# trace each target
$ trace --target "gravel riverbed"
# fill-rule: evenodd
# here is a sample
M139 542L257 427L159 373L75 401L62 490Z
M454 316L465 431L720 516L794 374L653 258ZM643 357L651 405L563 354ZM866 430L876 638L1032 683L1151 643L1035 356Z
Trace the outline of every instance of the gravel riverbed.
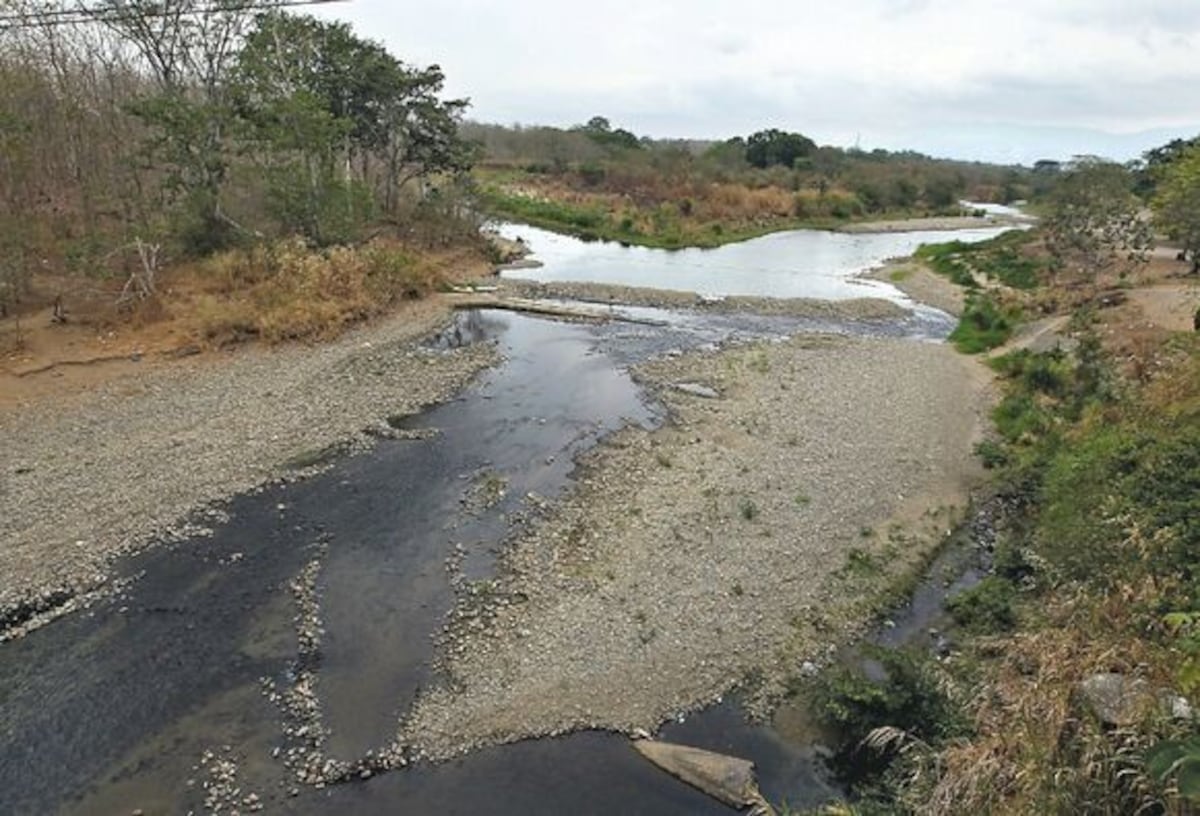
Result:
M425 306L351 333L333 343L250 349L158 364L147 362L141 374L111 381L76 400L59 404L44 402L0 415L0 436L5 442L0 474L0 639L13 637L87 601L88 594L107 587L113 559L154 541L203 529L203 515L182 526L181 521L199 509L280 478L294 478L333 455L369 444L373 437L395 434L386 419L412 414L459 391L477 371L496 362L493 347L484 344L448 352L423 348L418 341L448 320L448 309Z
M530 523L505 544L495 577L461 583L458 602L438 640L437 678L402 715L388 757L445 759L484 746L590 727L637 733L704 706L753 678L752 698L768 702L803 661L820 661L845 633L864 623L855 602L865 591L847 570L851 553L889 574L920 560L949 525L980 473L971 448L982 432L989 394L986 370L942 343L803 334L786 341L732 345L664 356L636 367L633 374L667 409L669 419L658 431L627 427L581 458L572 490L556 503L529 496ZM112 561L158 540L197 533L221 519L220 501L279 479L297 478L335 456L395 433L388 421L453 395L498 355L490 344L440 352L420 343L447 320L446 308L431 306L418 314L365 327L330 344L257 349L150 365L139 375L113 380L80 399L0 414L7 453L0 478L0 640L20 635L112 588ZM889 320L903 310L888 301L778 301L732 298L712 303L685 293L575 286L553 287L504 283L504 293L657 306Z
M653 731L664 721L713 701L750 676L768 691L805 660L819 659L839 632L855 627L845 569L852 549L888 570L919 557L949 525L949 505L965 506L969 485L980 475L971 450L981 431L989 381L977 363L938 343L802 335L791 340L679 355L643 365L635 373L669 406L672 420L656 432L627 428L585 458L577 488L528 534L509 543L498 578L469 588L443 637L440 661L446 682L425 691L401 724L397 741L419 756L444 759L484 745L587 728ZM925 521L924 540L903 532Z

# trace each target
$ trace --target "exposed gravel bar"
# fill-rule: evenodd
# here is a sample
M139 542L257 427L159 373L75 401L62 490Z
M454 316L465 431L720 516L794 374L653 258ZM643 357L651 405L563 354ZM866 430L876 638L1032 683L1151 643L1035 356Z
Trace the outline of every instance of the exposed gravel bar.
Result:
M751 313L755 314L843 320L897 320L909 314L902 306L882 298L858 298L836 301L805 298L775 298L744 296L705 297L692 292L596 283L562 282L537 282L518 279L504 278L498 284L500 292L509 296L536 299L571 300L593 303L644 306L667 309L685 309L718 313Z
M912 218L861 222L840 226L837 231L854 234L907 232L921 230L947 231L1021 225L1030 223L1031 219L1024 216L1007 216L985 215L987 216L935 216L924 218Z
M139 549L149 541L198 529L180 522L194 510L280 478L293 477L339 453L369 444L372 437L394 434L386 419L413 413L458 391L478 370L496 361L493 347L477 346L450 352L429 350L417 342L449 318L445 309L426 305L323 345L244 349L223 359L199 358L155 366L136 376L113 381L72 403L0 414L4 453L0 473L0 640L12 636L78 604L109 581L112 558Z
M646 364L635 372L670 407L672 420L660 431L624 430L585 459L578 487L527 535L509 543L499 578L466 592L443 637L440 661L446 683L426 690L400 726L399 741L419 756L446 758L486 745L585 728L652 731L667 719L711 702L751 675L768 687L806 659L820 659L835 633L854 627L844 579L848 552L857 548L891 565L917 558L915 539L897 534L891 523L919 517L944 534L947 516L928 509L966 503L967 487L979 474L971 446L981 433L988 379L981 367L942 344L810 336L783 342L688 354ZM712 391L677 388L679 382L703 385Z
M956 317L960 317L965 307L965 294L963 289L946 278L932 271L922 263L911 259L893 260L862 274L865 277L886 282L899 289L915 301L932 306Z

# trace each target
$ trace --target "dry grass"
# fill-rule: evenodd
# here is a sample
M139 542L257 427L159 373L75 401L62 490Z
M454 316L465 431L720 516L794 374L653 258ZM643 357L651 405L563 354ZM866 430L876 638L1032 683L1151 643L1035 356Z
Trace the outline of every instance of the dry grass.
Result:
M1065 584L1054 586L1054 573L1043 563L1043 580L1051 585L1039 598L1041 606L1023 630L1009 637L982 641L974 649L982 678L968 707L973 713L975 736L916 762L907 795L921 802L918 811L939 814L973 812L1003 814L1052 813L1074 814L1191 813L1196 811L1174 791L1145 775L1143 753L1156 742L1179 737L1188 724L1170 721L1149 697L1140 720L1125 727L1104 727L1079 703L1077 688L1089 675L1111 672L1142 679L1151 690L1190 691L1181 672L1186 660L1154 611L1163 609L1167 598L1183 596L1183 576L1151 566L1169 563L1160 553L1164 531L1121 524L1122 546L1130 551L1132 563L1148 565L1102 593ZM1200 415L1200 339L1179 335L1167 349L1158 349L1154 377L1141 389L1137 411L1174 422ZM1104 419L1099 412L1090 421L1112 424L1124 421L1119 415Z
M937 757L938 768L924 782L913 785L908 793L921 798L920 812L936 814L1133 813L1160 806L1179 813L1161 798L1162 791L1140 771L1142 751L1163 735L1164 726L1150 710L1138 727L1105 729L1080 704L1075 690L1081 681L1097 672L1114 672L1143 678L1153 687L1171 687L1170 657L1146 642L1128 637L1128 607L1151 588L1128 587L1098 602L1082 594L1064 593L1047 608L1044 625L1003 639L985 640L976 645L988 680L979 686L972 705L976 738L949 747Z
M273 244L223 253L195 264L188 277L192 285L188 296L169 305L173 313L182 314L190 335L207 344L219 346L253 337L272 342L296 339L320 339L335 335L349 326L385 311L401 300L419 298L444 285L452 271L446 257L413 254L395 243L378 241L361 248L337 247L327 250L312 250L299 240L288 240Z
M611 172L600 185L590 185L564 177L525 175L513 180L504 175L490 180L502 194L531 200L558 203L574 209L602 214L608 223L590 229L602 236L655 244L657 238L665 245L712 245L715 235L728 239L802 225L831 225L863 214L862 204L852 192L835 188L823 192L813 189L796 190L776 184L755 185L731 182L707 182L654 175L629 175Z
M1169 419L1190 416L1200 416L1200 332L1191 335L1175 336L1175 343L1155 348L1155 375L1145 387L1142 393L1146 404Z

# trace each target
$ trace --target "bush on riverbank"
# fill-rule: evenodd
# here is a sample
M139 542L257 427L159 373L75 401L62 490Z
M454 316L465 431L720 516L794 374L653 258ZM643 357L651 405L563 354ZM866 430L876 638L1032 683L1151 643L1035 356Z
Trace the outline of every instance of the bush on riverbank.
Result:
M968 296L966 304L958 325L948 338L960 352L967 354L975 354L990 350L1004 344L1011 336L1019 320L1020 312L1018 308L1001 306L993 295L985 293L973 293Z
M964 733L967 725L959 705L948 692L936 664L919 653L875 647L867 650L865 656L873 665L870 674L862 667L840 666L829 669L817 679L811 697L811 705L818 722L836 737L831 766L842 781L861 794L872 790L878 780L902 754L905 744L918 741L930 745Z
M432 256L421 256L393 243L378 240L365 246L312 249L299 239L291 240L221 253L196 263L194 273L202 287L188 319L194 334L204 342L219 346L249 338L273 341L330 337L347 326L387 310L398 301L423 297L444 284L445 271Z
M1034 254L1035 234L1032 230L1013 230L983 242L969 243L956 240L944 243L923 245L915 252L916 257L956 284L968 289L977 289L980 284L979 278L1015 289L1029 290L1037 287L1047 274L1048 263Z

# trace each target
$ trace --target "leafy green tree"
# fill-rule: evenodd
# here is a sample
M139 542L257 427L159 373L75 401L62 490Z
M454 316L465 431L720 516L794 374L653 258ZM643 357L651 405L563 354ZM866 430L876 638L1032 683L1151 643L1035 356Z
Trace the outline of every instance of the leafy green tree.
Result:
M924 188L924 198L929 206L939 210L954 207L966 190L966 182L960 173L934 173L926 180Z
M733 172L744 170L747 164L746 157L746 143L742 137L734 137L726 140L715 142L706 148L702 156L704 161L722 170Z
M1180 242L1182 258L1191 264L1191 275L1200 274L1200 141L1185 149L1163 168L1159 178L1153 204L1157 224L1174 240Z
M346 24L324 22L311 17L273 12L259 16L239 57L235 78L236 109L250 143L255 146L261 162L270 169L273 198L285 226L299 228L317 242L346 241L354 222L366 217L372 192L377 192L386 211L393 211L400 190L409 182L439 173L460 173L470 166L473 153L457 132L465 100L440 100L444 78L438 65L418 70L402 64L378 44L358 38Z
M1094 157L1077 157L1061 175L1049 195L1050 214L1045 223L1048 248L1058 269L1079 282L1095 284L1101 273L1115 271L1123 276L1144 263L1153 238L1150 223L1143 215L1141 201L1132 193L1133 177L1127 167Z
M786 132L776 129L768 129L752 134L746 141L746 159L751 165L761 168L777 165L789 168L794 167L798 159L810 157L817 149L815 142L799 133Z
M1144 152L1141 160L1135 164L1135 192L1147 200L1152 199L1157 191L1159 181L1164 177L1174 163L1180 159L1190 150L1200 144L1200 135L1191 139L1174 139L1166 144Z
M594 142L604 147L622 150L633 150L640 149L642 145L637 136L630 131L620 128L613 129L610 122L607 118L600 116L594 116L587 123L577 129Z

